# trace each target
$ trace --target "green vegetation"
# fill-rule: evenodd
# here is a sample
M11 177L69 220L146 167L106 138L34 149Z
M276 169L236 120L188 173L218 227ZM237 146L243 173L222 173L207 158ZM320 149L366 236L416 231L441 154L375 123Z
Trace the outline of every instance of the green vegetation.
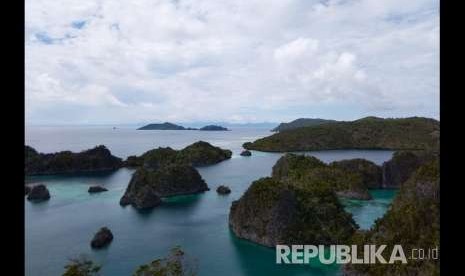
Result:
M175 150L169 147L159 147L159 148L151 150L146 152L140 156L129 156L125 162L125 166L132 167L139 167L144 166L148 168L153 168L155 169L166 164L169 164L177 162L178 151Z
M195 261L186 256L186 253L178 246L172 249L169 256L164 258L157 259L148 264L140 266L133 275L136 276L193 276L197 275L197 266Z
M201 193L209 190L207 185L198 172L193 166L198 166L211 165L222 161L231 158L232 152L213 146L207 142L199 141L181 150L177 151L168 147L151 150L138 157L134 156L130 157L126 160L126 166L138 167L131 180L120 202L123 207L129 204L138 209L143 209L155 207L161 204L161 197L165 197L181 195Z
M275 132L279 132L297 128L304 127L314 126L329 123L333 123L338 121L333 120L329 120L316 118L300 118L295 120L288 123L280 123L278 126L271 130L271 131Z
M440 222L439 181L440 176L438 160L436 160L422 166L402 185L398 194L389 210L381 219L377 220L374 226L367 233L358 233L354 235L352 243L358 245L361 249L363 244L386 244L388 246L384 252L384 256L387 260L394 244L401 244L405 253L408 257L413 248L431 249L439 247ZM405 264L398 263L389 265L378 264L368 265L349 265L345 269L355 275L439 275L439 260L412 260Z
M228 131L228 129L224 127L217 125L209 125L205 126L199 129L201 131Z
M337 193L340 196L358 199L371 199L367 186L361 173L356 170L347 170L341 167L337 164L327 165L318 159L312 156L308 156L293 154L286 154L278 160L273 167L272 176L291 185L314 185L325 186ZM353 162L348 160L347 162Z
M122 165L122 161L120 158L113 156L109 150L105 146L101 145L89 150L76 153L69 151L63 151L49 154L39 153L31 147L26 145L25 148L25 175L58 174L104 171L119 169Z
M232 203L229 219L229 223L232 230L237 236L270 247L280 244L320 244L345 243L351 236L357 227L350 214L346 213L332 189L322 183L317 181L310 183L305 179L298 185L292 185L280 181L274 178L261 178L253 183L240 199Z
M182 126L180 126L172 123L166 122L164 123L159 123L149 124L142 127L138 128L138 130L185 130L187 129Z
M186 254L179 245L171 249L170 254L166 257L154 260L148 264L140 265L133 274L133 276L193 276L197 275L198 268L197 261ZM65 271L63 276L98 276L101 266L94 263L94 262L83 255L74 259L70 259L70 261L65 267Z
M424 149L437 150L439 146L439 122L433 119L417 117L397 119L385 119L373 117L369 117L350 122L339 122L323 124L315 126L298 128L285 131L257 140L252 143L248 142L243 145L245 149L274 152L303 151L338 149L402 149L409 150L418 149L422 150Z
M168 147L164 148L159 148L148 151L140 156L129 156L124 165L138 168L133 175L124 195L120 200L120 205L125 206L129 204L138 209L152 208L161 204L161 197L165 197L199 193L210 190L207 185L198 172L193 166L200 166L211 165L222 161L231 158L232 152L229 150L225 150L203 141L198 141L178 151Z
M439 153L437 152L427 150L425 151L398 151L394 153L392 158L388 161L383 164L383 188L398 188L422 165L432 161L439 157Z
M188 164L194 166L202 166L215 164L224 160L231 158L232 154L230 150L221 149L203 141L199 141L192 144L179 151L173 149L169 147L163 148L162 147L148 151L140 156L129 156L125 162L126 166L135 167L143 166L147 168L157 169L159 167L168 164L176 163L183 164Z
M382 184L382 168L374 163L370 161L364 159L356 158L357 159L344 160L332 162L330 165L331 167L343 170L347 173L358 173L361 177L364 186L369 189L373 189L380 188Z
M63 272L63 276L96 276L100 275L99 272L101 268L101 266L100 265L96 265L94 262L83 255L82 255L77 258L70 259L69 263L64 267L66 269L64 273Z
M180 151L179 150L178 159L182 162L188 163L195 166L211 165L222 161L231 158L232 154L231 150L224 150L218 147L215 147L208 143L203 141L199 141L195 143L186 147Z
M209 190L208 186L194 167L188 165L174 163L176 164L170 164L160 167L156 170L148 170L142 167L138 169L133 175L127 188L123 196L120 201L120 205L124 206L131 204L138 209L143 209L155 207L162 203L160 197L167 197L181 195L201 193Z

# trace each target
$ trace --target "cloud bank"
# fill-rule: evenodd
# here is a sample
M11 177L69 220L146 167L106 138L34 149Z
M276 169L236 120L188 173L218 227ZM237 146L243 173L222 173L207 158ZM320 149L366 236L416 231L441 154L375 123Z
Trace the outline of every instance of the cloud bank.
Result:
M439 118L439 26L438 1L418 0L407 1L349 0L312 1L306 0L243 0L231 1L209 0L143 0L131 1L99 0L70 0L63 2L48 0L26 0L26 122L31 124L54 123L128 123L158 121L220 121L241 122L284 121L302 117L320 117L338 119L353 119L368 115L396 117L417 115Z

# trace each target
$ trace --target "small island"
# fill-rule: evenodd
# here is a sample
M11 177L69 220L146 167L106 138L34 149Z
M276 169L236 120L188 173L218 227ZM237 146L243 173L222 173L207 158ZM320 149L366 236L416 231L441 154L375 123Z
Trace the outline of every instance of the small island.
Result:
M110 151L105 146L101 145L94 148L76 153L69 151L63 151L55 153L39 153L33 148L26 145L25 148L25 174L30 175L68 174L90 172L97 172L110 171L118 169L123 165L122 159L112 155Z
M96 232L91 242L91 247L94 249L99 249L104 247L110 244L112 241L114 237L110 229L106 227L101 227L97 233Z
M154 123L143 126L137 129L138 130L190 130L211 131L228 131L230 130L226 128L218 125L208 125L200 128L186 127L176 124L168 122L163 122L165 123Z
M94 194L92 193L98 193L107 191L109 190L101 186L90 186L88 189L88 193Z
M165 123L154 123L146 125L137 129L138 130L191 130L190 128L188 129L182 126L167 122L163 122Z
M28 195L27 199L30 201L39 202L46 201L50 199L50 195L49 191L45 185L43 184L40 184L33 186L29 192L27 193Z
M226 195L231 193L231 189L227 186L223 185L219 185L221 186L218 186L216 190L218 194L222 195Z
M206 126L205 126L199 129L201 131L227 131L230 130L226 128L221 126L215 125L208 125Z
M251 151L247 150L243 150L240 154L242 156L247 156L247 157L252 155Z
M181 150L176 150L169 148L159 148L148 151L140 156L129 156L125 163L128 166L137 168L131 179L123 196L120 201L121 206L131 205L137 209L147 209L155 207L162 204L162 198L174 196L195 194L204 192L209 190L209 188L195 167L211 165L215 164L227 159L231 158L232 152L212 145L203 141L199 141L188 146Z

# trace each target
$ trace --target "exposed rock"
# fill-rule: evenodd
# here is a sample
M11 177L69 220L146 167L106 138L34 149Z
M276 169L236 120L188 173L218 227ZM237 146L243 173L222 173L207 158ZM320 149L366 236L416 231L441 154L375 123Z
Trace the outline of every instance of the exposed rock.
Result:
M31 189L31 187L27 185L25 185L25 195L28 195L30 193Z
M392 159L382 164L382 188L399 188L412 174L414 172L422 165L436 158L437 154L429 151L399 151L394 153Z
M113 238L113 235L111 231L106 227L102 227L94 236L91 242L91 247L94 248L98 249L108 245L108 244L112 242Z
M42 201L49 200L50 198L50 194L48 190L45 185L41 184L40 184L33 186L28 195L27 199L31 201Z
M191 166L179 164L172 164L161 167L157 170L148 170L144 168L139 168L134 174L123 196L120 201L121 205L131 204L136 208L140 209L156 207L161 203L160 197L165 197L200 193L209 190L207 185L195 168Z
M63 174L73 173L90 172L110 171L120 168L122 165L122 161L120 158L113 156L109 150L105 146L101 145L89 150L83 151L78 153L74 153L70 151L63 151L49 154L39 153L31 147L25 145L25 174L28 175Z
M105 188L100 186L91 186L90 188L89 186L88 193L96 193L108 191L109 190Z
M157 206L161 204L161 199L156 193L151 185L150 185L148 176L149 172L142 168L139 168L133 175L127 188L125 193L120 201L120 205L125 206L130 204L137 209L143 209L152 208Z
M308 156L292 154L286 154L278 160L276 164L273 166L272 177L290 184L291 185L306 183L310 183L321 182L321 185L326 185L340 196L352 199L368 200L372 198L366 186L363 181L362 176L358 173L345 170L332 165L328 165L313 156ZM308 180L303 182L302 180Z
M224 127L216 125L209 125L205 126L199 129L202 131L228 131L228 129Z
M251 156L252 154L249 150L245 150L241 152L240 155L243 156Z
M290 185L271 178L263 178L254 182L239 200L233 202L230 210L229 223L232 230L238 237L252 241L265 246L272 247L278 244L340 244L346 242L356 229L356 225L350 214L346 213L332 190L324 186L312 185Z
M216 190L218 194L222 194L223 195L231 193L231 189L228 187L224 185L220 185L217 189L218 190Z
M133 156L125 162L139 167L132 177L124 195L119 202L122 205L132 204L135 208L150 208L159 205L161 202L160 198L165 197L200 193L209 190L207 185L198 172L193 166L201 166L215 164L231 157L232 152L213 146L207 142L199 141L179 151L169 148L160 148L148 151L139 157Z
M382 188L382 171L381 167L370 161L363 159L356 159L345 160L332 162L330 165L347 171L348 172L357 173L361 176L363 183L367 188L372 189Z

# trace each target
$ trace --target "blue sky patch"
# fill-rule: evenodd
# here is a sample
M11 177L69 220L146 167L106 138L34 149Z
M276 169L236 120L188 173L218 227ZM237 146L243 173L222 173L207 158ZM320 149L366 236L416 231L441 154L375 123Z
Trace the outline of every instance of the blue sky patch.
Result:
M73 21L71 24L72 27L76 29L81 29L85 26L87 22L84 20L76 20L78 21Z
M54 40L54 39L50 37L47 33L43 32L38 32L40 33L36 33L35 36L39 41L45 44L53 44Z

